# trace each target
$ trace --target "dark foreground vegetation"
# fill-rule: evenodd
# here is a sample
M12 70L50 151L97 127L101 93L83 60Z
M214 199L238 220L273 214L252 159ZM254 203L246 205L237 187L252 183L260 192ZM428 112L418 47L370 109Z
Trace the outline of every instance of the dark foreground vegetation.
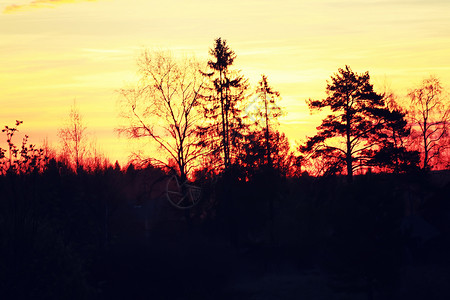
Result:
M55 155L46 147L41 149L29 144L27 135L18 147L12 141L22 121L3 129L8 148L0 150L0 296L6 299L448 299L450 295L450 175L448 169L449 109L439 79L431 78L410 92L411 108L407 111L396 103L394 94L375 92L368 73L356 74L348 65L333 75L327 86L325 99L307 101L311 110L329 109L329 114L317 128L317 133L293 152L286 136L277 129L277 120L283 113L277 103L280 97L263 75L255 91L257 98L250 98L248 81L231 67L236 56L224 40L217 38L211 50L207 68L199 73L199 64L189 60L179 63L169 54L144 52L138 63L142 80L134 87L120 90L123 118L129 122L118 130L133 139L147 138L159 146L159 157L138 157L126 169L111 165L88 146L84 125L75 103L70 112L68 125L59 131L63 153ZM185 186L186 179L194 182Z
M199 177L197 184L203 188L201 202L192 209L184 211L172 207L164 197L164 172L150 167L136 170L132 165L125 171L111 167L93 172L74 173L51 160L45 171L19 175L10 173L0 177L0 288L3 299L316 299L444 299L450 296L450 251L450 174L444 171L439 172L396 175L380 174L357 176L350 185L341 176L318 178L305 176L289 179L261 172L248 181L238 181L232 173L212 180Z

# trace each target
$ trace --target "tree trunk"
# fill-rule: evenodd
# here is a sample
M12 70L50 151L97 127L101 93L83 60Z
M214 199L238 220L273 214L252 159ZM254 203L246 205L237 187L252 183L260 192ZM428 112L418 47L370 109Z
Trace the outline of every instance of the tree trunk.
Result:
M270 170L272 168L272 164L270 146L270 136L269 125L268 112L267 95L265 91L264 93L265 113L265 120L266 124L265 129L266 149L267 155L267 163Z
M353 174L352 163L352 159L351 155L347 154L346 164L347 166L347 179L348 183L352 183L353 181Z
M220 102L221 106L222 128L222 140L224 159L224 165L225 169L228 169L229 160L229 156L228 149L229 151L227 135L228 134L227 123L227 112L226 105L227 97L224 97L223 92L224 85L223 84L223 75L221 70L219 74L220 88Z
M346 143L347 147L346 156L347 178L348 183L353 183L353 170L352 165L353 159L352 159L351 138L351 125L350 127L351 118L349 110L349 108L347 108L346 113Z
M428 166L428 153L429 151L427 143L427 122L425 118L424 123L423 137L424 149L424 155L423 170L427 170Z

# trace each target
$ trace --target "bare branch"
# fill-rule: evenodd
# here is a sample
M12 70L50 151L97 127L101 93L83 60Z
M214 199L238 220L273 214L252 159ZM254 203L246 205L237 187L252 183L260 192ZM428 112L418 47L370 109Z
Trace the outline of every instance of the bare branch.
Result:
M203 89L202 76L198 76L199 64L190 59L176 60L169 52L156 52L144 51L138 61L141 78L133 92L121 90L122 104L127 111L122 114L129 124L118 130L134 138L141 138L148 137L160 147L167 156L176 162L180 177L186 177L189 169L196 164L198 158L202 152L196 146L199 142L196 131L202 116L201 112L196 109L199 95ZM153 158L163 161L163 157Z

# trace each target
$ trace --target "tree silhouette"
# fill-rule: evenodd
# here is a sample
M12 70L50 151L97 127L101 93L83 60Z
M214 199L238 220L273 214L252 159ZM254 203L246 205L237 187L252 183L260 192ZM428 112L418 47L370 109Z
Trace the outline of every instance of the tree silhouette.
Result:
M327 116L317 128L318 132L315 136L309 138L301 150L306 153L311 154L313 158L321 157L332 164L327 167L337 172L345 168L348 181L352 182L354 170L369 166L373 163L372 159L379 149L383 147L382 133L391 123L387 120L396 121L401 115L386 108L383 95L376 93L370 81L369 73L355 74L348 65L344 68L339 69L338 73L331 77L331 81L327 85L326 92L328 97L322 100L309 100L308 104L311 110L320 110L328 107L332 113Z
M158 145L168 159L164 162L161 157L149 159L153 163L161 163L168 167L171 160L175 162L178 174L183 181L187 178L188 173L196 164L198 159L203 153L203 149L196 146L200 141L197 135L197 127L203 117L199 110L200 96L204 88L204 78L198 70L202 67L195 60L188 58L182 61L178 61L169 53L144 51L138 61L140 80L136 87L120 89L120 93L122 97L122 116L129 122L118 131L132 138L139 139L148 137Z
M22 143L20 148L14 143L13 138L18 131L18 127L24 122L17 119L14 127L5 126L5 128L1 131L6 134L6 140L8 145L8 149L4 149L0 148L0 175L8 174L27 174L36 171L41 172L44 170L47 160L44 149L36 147L36 145L30 144L28 142L28 135L25 135L22 140ZM8 156L4 155L7 153Z
M90 155L90 147L88 137L87 128L84 123L78 106L75 99L70 109L69 115L64 126L58 130L58 135L60 139L62 149L62 157L77 171L81 168L83 168L84 160Z
M443 93L443 88L438 78L431 77L424 80L418 88L413 89L409 92L410 104L409 116L413 127L413 138L417 148L421 153L421 167L425 170L430 169L436 166L445 149L449 147L444 140L449 136L450 116L450 106L446 100Z
M252 177L256 173L261 171L262 169L267 170L267 156L266 131L252 131L245 136L245 140L240 145L242 149L239 159L239 164L245 171L247 179ZM297 167L297 159L291 150L289 141L285 134L278 131L271 130L269 137L270 160L271 164L269 170L274 170L279 175L284 177L294 175Z
M2 132L6 133L8 148L8 150L4 149L0 148L0 159L2 162L2 173L5 173L7 171L13 171L14 165L14 158L17 158L19 151L17 147L13 142L12 139L14 135L18 130L18 126L23 123L23 121L17 120L16 121L15 127L11 127L7 126L3 129L2 128ZM5 156L5 153L8 151L8 157Z
M418 168L420 157L417 151L407 149L407 145L411 132L411 128L408 124L406 118L407 111L397 104L396 97L390 90L384 93L386 105L386 109L379 110L379 116L385 121L384 126L380 128L378 134L373 136L376 140L372 140L372 142L377 142L382 145L372 158L371 165L386 172L391 172L396 173L407 172L412 170Z
M280 100L280 93L272 88L268 83L267 76L262 74L262 77L258 84L256 91L258 95L258 100L262 103L261 108L256 112L257 116L256 123L263 128L264 132L264 136L266 151L266 162L270 169L272 167L271 150L271 134L270 134L272 125L275 125L278 120L277 119L282 115L282 111L277 102Z
M207 125L200 127L199 135L202 139L201 146L211 148L211 157L216 159L222 155L224 169L228 169L233 162L234 158L239 150L237 146L240 139L242 139L243 133L245 127L241 113L242 111L242 102L245 97L245 92L248 87L247 81L238 73L229 69L236 57L234 51L230 49L225 40L218 38L210 52L212 60L208 61L208 65L211 70L211 73L203 73L205 77L209 78L212 86L209 89L209 93L204 96L203 107L205 116L208 120Z

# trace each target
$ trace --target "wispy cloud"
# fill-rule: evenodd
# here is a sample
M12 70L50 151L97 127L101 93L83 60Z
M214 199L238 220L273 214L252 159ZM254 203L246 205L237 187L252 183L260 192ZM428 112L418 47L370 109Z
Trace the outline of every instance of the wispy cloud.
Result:
M4 14L11 14L32 9L43 8L53 8L59 5L64 4L70 3L89 2L93 2L98 0L34 0L29 3L25 4L14 4L6 6L4 10L3 11Z

